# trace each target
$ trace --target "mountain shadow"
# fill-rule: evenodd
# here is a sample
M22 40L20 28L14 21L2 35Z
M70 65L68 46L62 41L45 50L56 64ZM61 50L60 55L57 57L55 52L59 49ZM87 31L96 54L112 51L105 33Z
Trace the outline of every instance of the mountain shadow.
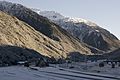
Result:
M75 62L79 62L80 60L80 62L93 61L101 60L106 59L103 55L90 55L82 54L78 52L70 52L68 56L67 55L67 59Z
M14 65L18 62L21 61L29 61L35 59L37 59L44 60L45 56L42 55L36 51L35 51L31 49L14 46L8 45L1 45L0 48L0 66L4 66L9 65L7 66Z
M79 52L71 52L67 55L67 59L75 62L84 61L85 60L85 56L87 55L82 54Z
M104 57L109 60L120 60L120 48L117 49L111 52L104 54Z

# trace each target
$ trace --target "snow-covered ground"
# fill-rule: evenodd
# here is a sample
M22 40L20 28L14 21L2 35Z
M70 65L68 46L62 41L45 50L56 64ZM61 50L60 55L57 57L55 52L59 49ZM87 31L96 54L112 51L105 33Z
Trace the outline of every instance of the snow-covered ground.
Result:
M33 67L29 68L21 66L12 66L10 67L4 67L0 68L0 80L120 80L120 77L119 76L107 75L100 74L96 73L83 72L74 70L68 69L58 67L54 68L56 67L49 67L43 68Z
M71 68L71 69L79 71L87 72L98 73L103 74L107 74L116 76L120 76L120 68L117 63L115 66L115 68L112 68L112 65L110 64L105 63L105 66L103 67L99 67L99 63L101 62L86 62L88 63L80 62L73 62L75 63L67 64L68 63L62 64L58 64L57 66L65 68L70 68L71 66L75 68ZM54 66L56 66L55 64Z

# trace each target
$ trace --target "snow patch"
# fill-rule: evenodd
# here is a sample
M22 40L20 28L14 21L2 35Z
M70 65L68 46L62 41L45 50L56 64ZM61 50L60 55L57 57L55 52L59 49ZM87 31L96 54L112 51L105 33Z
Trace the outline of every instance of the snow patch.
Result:
M80 18L78 18L66 17L54 11L42 11L38 9L31 9L34 11L43 16L48 18L49 19L53 21L57 21L62 20L66 22L80 23L82 22L90 26L96 26L98 25L90 21Z

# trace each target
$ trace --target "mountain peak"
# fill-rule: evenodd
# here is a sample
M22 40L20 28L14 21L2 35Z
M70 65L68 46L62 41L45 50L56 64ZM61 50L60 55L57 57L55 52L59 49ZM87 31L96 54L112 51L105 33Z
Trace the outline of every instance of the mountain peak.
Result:
M38 9L31 9L41 15L46 17L51 20L54 21L64 20L66 22L81 23L84 23L90 26L96 26L98 25L88 20L82 19L83 18L79 18L75 17L77 18L69 17L64 16L57 12L53 11L42 11Z
M47 16L47 18L51 20L56 20L62 19L66 18L62 15L54 11L42 11L38 9L31 9L41 15L46 16Z
M87 44L100 50L106 51L113 50L119 47L120 46L120 42L119 42L118 38L111 33L105 29L99 26L93 22L91 21L80 18L75 18L63 16L59 13L52 11L40 11L39 14L43 16L48 18L49 19L53 22L57 24L67 31L72 35L85 43L87 43ZM55 17L55 18L53 17L54 15Z
M41 15L46 17L51 20L54 21L64 20L66 22L81 23L84 23L90 26L96 26L98 25L94 23L88 20L87 20L80 18L75 17L77 18L69 17L68 17L61 15L61 14L54 11L42 11L39 9L31 9Z
M49 20L45 17L39 15L35 12L31 10L30 9L18 4L17 5L12 3L10 3L11 7L5 6L10 4L7 1L6 4L7 5L3 5L1 1L0 6L0 11L4 12L8 14L13 17L13 16L24 22L24 23L19 26L23 26L23 29L26 28L25 31L20 31L18 30L22 28L15 26L13 28L15 34L16 33L18 35L23 36L23 38L19 37L18 38L18 42L16 41L10 43L12 43L17 42L15 43L19 46L21 42L23 43L24 47L26 47L34 50L41 53L43 55L56 58L66 58L68 53L76 51L84 54L92 54L90 50L86 46L79 42L78 41L78 40L71 35L65 30L60 27ZM7 32L7 30L10 31L12 33L10 34L10 33L5 36L9 35L10 35L14 33L12 32L11 31L11 25L13 24L12 22L15 20L11 21L13 20L10 18L5 18L7 22L3 22L6 23L11 22L9 25L5 25L4 27L8 26L9 28L10 30L7 29L0 29L5 31L2 31L8 33ZM9 41L9 38L4 40L2 41ZM23 24L26 23L27 26L24 27ZM16 25L19 23L15 22L14 22ZM26 38L27 40L24 40L24 36ZM14 35L13 35L11 41L14 37ZM25 35L28 33L29 36ZM30 29L30 30L28 29L29 27ZM17 27L18 29L16 29ZM26 34L25 32L26 30ZM14 43L13 45L15 45ZM15 27L15 30L14 28ZM19 32L16 32L17 31ZM23 40L25 41L22 41Z

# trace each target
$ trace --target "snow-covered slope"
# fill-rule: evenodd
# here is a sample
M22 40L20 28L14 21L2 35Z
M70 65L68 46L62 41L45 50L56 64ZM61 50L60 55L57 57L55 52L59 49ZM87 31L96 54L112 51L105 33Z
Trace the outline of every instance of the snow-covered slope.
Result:
M119 80L120 78L119 76L115 75L116 76L103 74L91 73L84 72L73 70L60 68L48 67L44 68L34 67L28 68L20 66L14 66L10 67L4 67L0 68L0 80Z
M65 17L60 14L54 11L44 11L42 12L43 11L39 12L40 15L47 16L47 18L52 19L50 20L54 20L65 19L63 18Z
M80 23L83 22L88 25L91 26L96 26L98 25L90 21L80 18L64 17L66 16L61 15L61 14L54 11L42 11L38 9L31 9L41 15L46 17L51 20L55 21L64 20L66 22Z
M42 11L38 9L33 9L32 7L32 10L43 16L44 16L51 20L56 20L63 19L66 18L62 15L54 11Z
M41 11L37 10L37 13L45 17L46 17L52 21L60 26L64 29L66 30L74 36L78 38L79 40L84 42L91 46L96 48L100 50L106 51L110 51L120 47L120 43L116 36L115 36L105 29L102 28L93 22L83 19L79 18L74 18L62 16L62 15L56 12L52 11ZM34 11L36 11L35 9Z

